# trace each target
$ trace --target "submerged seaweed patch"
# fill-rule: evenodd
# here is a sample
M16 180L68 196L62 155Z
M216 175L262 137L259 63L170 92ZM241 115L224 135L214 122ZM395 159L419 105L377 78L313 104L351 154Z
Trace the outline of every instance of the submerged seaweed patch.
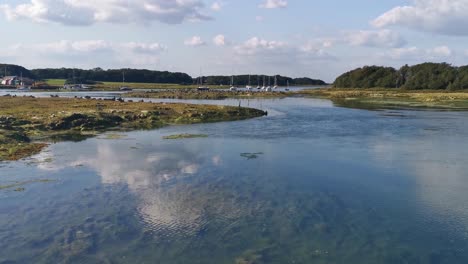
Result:
M253 159L257 159L259 156L265 154L262 152L259 152L255 153L241 153L240 156L245 158L249 160Z
M31 180L27 181L17 182L11 184L5 185L0 185L0 190L10 189L13 188L17 188L13 191L23 191L26 189L22 186L29 184L36 183L46 183L55 182L55 180L47 179L40 179L38 180Z
M174 135L164 136L163 139L169 140L182 139L199 138L205 138L209 136L205 134L176 134Z
M103 138L103 139L116 140L125 138L128 136L121 134L105 134Z

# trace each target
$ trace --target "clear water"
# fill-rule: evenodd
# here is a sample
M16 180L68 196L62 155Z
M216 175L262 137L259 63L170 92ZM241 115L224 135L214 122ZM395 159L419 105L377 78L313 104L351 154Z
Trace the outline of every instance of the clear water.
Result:
M334 107L329 101L297 98L241 101L241 105L261 108L269 111L270 116L245 121L170 127L158 130L124 133L121 139L107 139L103 136L79 142L65 142L54 144L41 154L23 161L0 163L0 185L43 179L54 180L50 182L34 182L24 185L25 191L16 192L13 188L0 190L0 263L468 263L468 167L466 160L468 153L468 112L410 111L406 110L370 111ZM178 133L208 134L208 138L163 141L162 136ZM238 105L238 100L208 102Z

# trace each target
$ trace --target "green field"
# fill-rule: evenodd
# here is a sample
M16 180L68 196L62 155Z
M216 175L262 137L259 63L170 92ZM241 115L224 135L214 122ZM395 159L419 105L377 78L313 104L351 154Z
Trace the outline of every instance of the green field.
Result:
M45 80L45 83L50 86L62 86L64 85L66 80L64 79L49 79Z

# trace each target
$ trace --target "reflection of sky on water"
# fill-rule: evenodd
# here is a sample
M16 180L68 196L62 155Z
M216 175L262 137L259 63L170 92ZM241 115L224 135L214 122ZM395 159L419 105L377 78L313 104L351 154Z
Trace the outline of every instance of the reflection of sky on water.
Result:
M286 99L282 100L251 100L249 104L275 110L267 117L245 121L168 127L158 130L127 133L127 137L116 140L97 138L77 143L66 142L53 145L32 160L43 161L26 168L36 174L62 175L72 183L81 177L96 178L103 187L124 186L137 201L128 203L145 229L168 238L179 236L197 240L198 245L206 245L221 237L229 241L235 240L234 235L242 236L244 244L264 235L279 245L284 237L290 246L284 254L310 242L322 245L337 245L337 241L350 243L346 250L371 254L381 249L394 252L396 245L411 245L409 252L442 250L452 235L440 233L441 239L426 234L442 226L464 232L468 226L466 205L468 199L465 195L468 183L465 177L466 165L462 162L468 151L463 140L466 133L464 113L403 111L389 116L387 111L377 112L334 108L320 100ZM162 136L179 133L206 134L210 137L174 141L162 140ZM264 153L255 159L247 160L240 153ZM311 239L328 229L330 233L320 239ZM424 221L429 222L419 230L412 231ZM420 232L433 244L425 244ZM119 206L109 209L119 213ZM220 243L216 253L223 253ZM210 236L205 241L203 235Z
M91 169L101 177L101 182L106 185L125 184L138 198L139 202L136 206L139 213L148 228L154 231L170 232L171 235L182 234L192 234L202 228L207 220L205 208L209 204L214 207L214 211L222 213L222 218L238 217L241 209L233 203L212 199L219 190L212 190L214 194L205 193L208 189L197 187L198 180L193 178L199 177L201 181L206 176L199 170L203 167L209 168L216 167L222 164L222 159L220 155L213 154L208 156L199 154L199 149L196 144L185 144L175 141L166 141L159 139L150 140L146 137L135 148L135 140L105 140L93 139L83 143L82 149L88 153L84 154L77 148L76 158L68 155L64 160L61 156L62 148L52 148L49 152L43 153L34 158L38 160L53 160L50 162L37 164L39 169L49 171L58 171L77 166ZM54 155L54 149L59 152Z
M430 134L412 138L376 140L370 143L373 158L387 168L398 168L410 176L415 182L413 191L419 205L420 212L427 217L429 221L441 222L456 230L468 235L468 189L468 165L465 160L468 155L468 149L462 135L442 135L429 132Z

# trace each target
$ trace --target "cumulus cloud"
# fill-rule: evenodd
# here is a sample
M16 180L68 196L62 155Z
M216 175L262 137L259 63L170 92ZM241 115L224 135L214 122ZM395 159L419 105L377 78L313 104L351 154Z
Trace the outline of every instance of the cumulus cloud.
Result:
M281 52L281 51L286 49L288 45L284 42L278 41L269 41L256 37L254 37L237 46L234 48L237 53L240 54L248 55L252 55L265 52Z
M300 65L309 69L313 67L317 61L333 61L337 59L328 52L330 45L327 41L322 40L312 41L303 45L294 44L276 40L268 40L258 37L252 37L244 42L233 47L233 54L229 60L231 68L233 64L242 65L245 69L250 68L252 72L260 69L264 72L278 72L279 67L284 69L281 71L285 73ZM291 72L290 74L295 74Z
M345 38L348 43L352 45L358 46L379 47L396 48L404 46L406 42L401 36L401 35L396 32L386 29L381 30L368 30L370 31L363 30L355 32L351 32L347 33Z
M62 41L34 44L20 44L14 45L15 49L21 49L25 51L43 52L50 53L61 53L69 55L81 53L108 52L124 52L153 53L158 53L166 49L165 46L158 43L147 43L135 42L117 43L100 40L88 40L78 41L60 40Z
M200 0L179 0L175 1L159 0L135 0L131 1L115 0L30 0L30 2L13 6L6 4L0 5L0 9L9 20L24 19L28 19L37 22L49 22L67 25L84 26L102 22L113 23L150 23L154 21L170 24L178 24L185 21L206 20L212 19L210 17L203 14L204 3Z
M215 36L213 39L213 43L217 46L224 46L228 44L228 41L227 41L225 36L220 34L220 35Z
M286 8L288 4L288 1L286 0L266 0L258 6L261 8L270 9L282 8Z
M211 9L214 11L220 11L224 5L224 3L220 2L214 2L213 4L212 2Z
M437 60L444 60L448 58L453 55L453 51L448 47L444 45L445 46L438 46L433 48L423 49L415 47L401 48L396 48L384 53L382 57L398 60L414 60L418 61Z
M188 46L192 46L196 47L197 46L201 46L206 44L201 38L200 36L194 36L184 41L184 44Z
M468 0L413 0L412 5L398 6L386 12L371 22L373 25L380 28L394 25L406 27L411 29L430 32L434 32L447 35L468 35Z
M321 59L334 59L335 57L330 54L327 50L327 49L332 47L334 45L334 41L330 39L319 39L311 41L310 41L303 45L299 47L299 50L310 59L312 56L312 58Z
M62 40L53 42L30 44L32 43L19 43L5 48L0 51L0 56L7 56L20 63L31 65L31 62L37 61L46 62L51 65L64 66L74 66L83 65L83 67L92 66L88 65L90 56L101 64L106 63L110 65L122 65L123 67L134 66L142 66L147 67L159 63L160 55L167 50L167 47L159 43L129 42L112 42L101 40L86 40L78 41ZM71 61L75 65L69 65Z

